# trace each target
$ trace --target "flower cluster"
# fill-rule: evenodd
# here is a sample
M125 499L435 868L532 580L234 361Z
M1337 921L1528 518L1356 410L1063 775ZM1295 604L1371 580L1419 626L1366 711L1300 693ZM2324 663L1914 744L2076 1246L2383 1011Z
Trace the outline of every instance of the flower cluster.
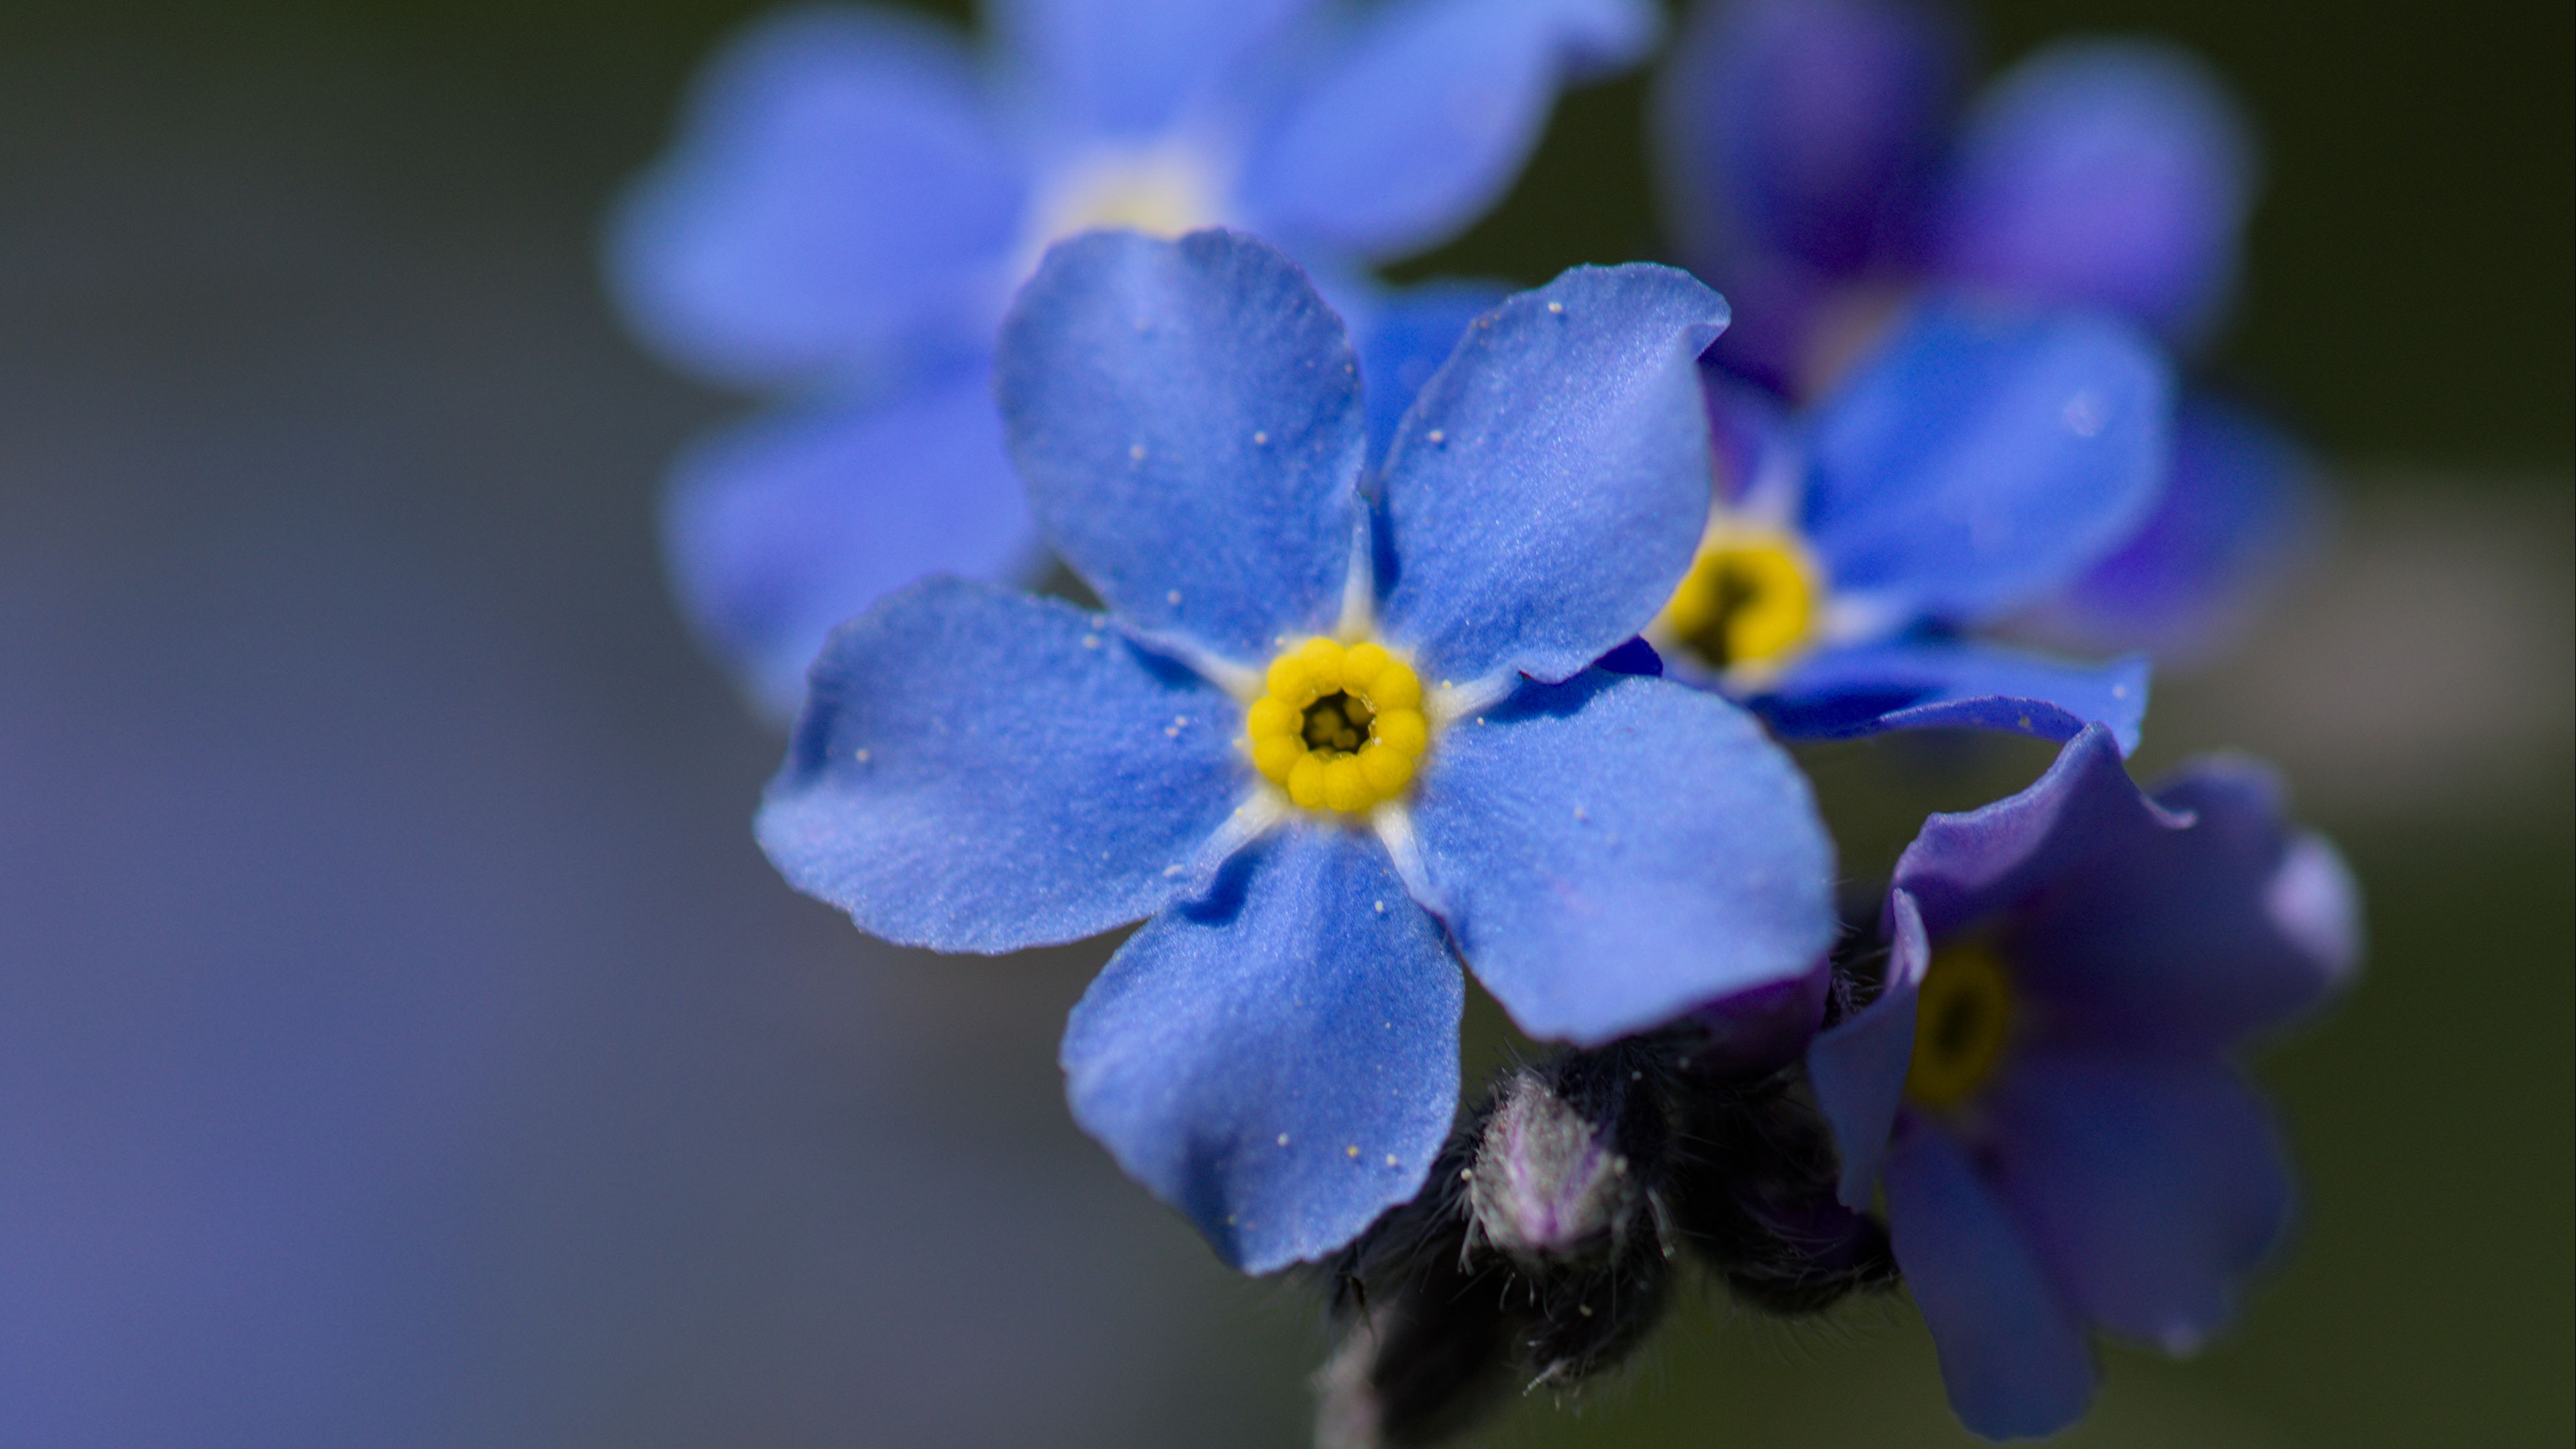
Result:
M2199 351L2221 330L2237 288L2241 236L2260 172L2251 130L2217 78L2191 54L2152 41L2084 38L2037 50L1962 108L1966 28L1942 5L1921 0L1704 0L1659 76L1653 133L1662 164L1662 198L1682 253L1737 303L1742 321L1711 355L1723 372L1792 399L1824 394L1927 298L2119 317L2185 354ZM2209 652L2267 589L2313 525L2312 466L2301 448L2253 409L2211 386L2189 388L2173 408L2171 454L2158 495L2116 542L2028 603L2032 622L2063 641L2189 659Z
M1075 1118L1243 1271L1321 1264L1337 1345L1318 1382L1322 1444L1426 1443L1464 1426L1512 1383L1572 1388L1623 1359L1694 1265L1755 1310L1796 1316L1903 1283L1931 1329L1960 1419L1990 1437L2052 1432L2079 1417L2093 1390L2092 1330L2184 1353L2223 1327L2288 1227L2293 1191L2275 1128L2237 1066L2246 1045L2316 1011L2357 969L2358 894L2329 844L2290 823L2274 778L2247 761L2204 760L2147 793L2127 773L2147 708L2149 659L2062 660L2017 638L2038 631L2166 651L2205 630L2272 550L2232 536L2295 513L2289 445L2177 387L2167 348L2206 331L2226 293L2251 170L2233 117L2200 72L2166 53L2093 45L2033 59L1956 138L1945 129L1953 43L1924 13L1860 0L1743 0L1693 21L1659 107L1698 266L1748 311L1744 346L1717 291L1674 267L1580 267L1516 296L1470 283L1391 292L1359 269L1455 230L1516 168L1559 81L1642 55L1651 13L1625 0L1393 0L1358 17L1283 0L1020 0L1002 9L1010 64L979 78L940 36L866 12L807 13L757 29L716 71L682 144L621 217L615 274L646 335L692 365L806 400L683 464L669 529L689 612L760 697L797 705L793 735L755 826L780 873L886 941L996 954L1134 927L1071 1015L1060 1057ZM1792 744L1924 728L2015 733L2060 743L2044 777L1980 811L1934 816L1860 910ZM1458 1030L1470 975L1534 1042L1560 1043L1461 1104ZM1036 558L1062 566L1057 598L990 580Z
M1254 230L1298 256L1350 321L1377 389L1378 432L1501 287L1467 282L1388 290L1365 270L1445 241L1484 213L1521 169L1561 85L1633 65L1656 39L1658 13L1649 0L1395 0L1358 19L1297 0L992 0L994 43L980 59L943 29L887 7L804 7L752 26L713 63L692 97L678 147L627 196L607 237L611 286L639 335L675 364L709 380L780 399L780 410L704 443L676 471L666 516L667 553L687 617L764 709L792 716L810 663L831 628L897 587L932 574L1034 578L1045 556L990 403L993 337L1013 293L1051 242L1099 226L1170 236L1217 224Z

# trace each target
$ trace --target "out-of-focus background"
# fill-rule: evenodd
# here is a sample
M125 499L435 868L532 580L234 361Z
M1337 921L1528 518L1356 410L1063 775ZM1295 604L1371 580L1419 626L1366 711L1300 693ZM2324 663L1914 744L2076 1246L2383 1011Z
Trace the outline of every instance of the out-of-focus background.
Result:
M598 216L619 183L659 147L692 64L753 7L738 0L14 1L0 12L0 1444L32 1446L1297 1445L1315 1309L1293 1286L1235 1280L1068 1123L1052 1058L1057 1030L1101 950L994 961L894 952L777 883L748 839L747 814L778 750L675 622L653 547L658 472L673 447L746 406L676 380L621 338L594 275ZM2161 685L2145 766L2224 744L2271 754L2365 880L2374 948L2365 986L2330 1023L2268 1059L2310 1183L2305 1243L2230 1338L2187 1367L2116 1350L2101 1412L2067 1442L2113 1446L2564 1445L2576 1431L2576 1133L2571 858L2571 468L2576 466L2570 11L2518 1L1993 0L1979 8L1992 61L2067 31L2154 31L2198 47L2243 91L2270 141L2243 313L2220 360L2319 443L2342 487L2335 549L2231 660ZM1562 1411L1542 1395L1484 1436L1491 1445L1950 1444L1928 1345L1900 1302L1784 1328L1699 1295L1636 1370ZM1576 95L1511 203L1446 252L1408 269L1517 275L1657 254L1632 80ZM1828 788L1875 766L1825 751Z

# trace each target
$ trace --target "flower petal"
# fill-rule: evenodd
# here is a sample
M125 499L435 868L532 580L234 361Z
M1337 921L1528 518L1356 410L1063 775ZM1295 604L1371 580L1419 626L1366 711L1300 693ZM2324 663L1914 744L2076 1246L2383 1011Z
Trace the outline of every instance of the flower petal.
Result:
M2129 539L2043 608L2042 627L2092 650L2143 648L2167 662L2200 659L2219 650L2290 567L2318 529L2321 508L2314 461L2296 441L2244 408L2205 394L2186 394L2176 415L2171 472L2157 507Z
M1470 324L1506 301L1513 290L1505 284L1473 280L1442 280L1374 295L1364 311L1343 310L1353 321L1362 374L1372 462L1382 461L1401 420L1424 385L1456 349Z
M1817 1036L1806 1057L1816 1101L1833 1132L1840 1163L1837 1197L1855 1211L1868 1208L1893 1132L1911 1062L1921 981L1929 966L1931 951L1915 901L1900 887L1890 892L1887 909L1890 954L1884 984L1876 999Z
M1260 46L1313 6L1313 0L1002 0L990 7L999 31L1025 71L1051 121L1098 135L1133 136L1169 128Z
M1362 18L1344 44L1310 76L1252 147L1240 188L1251 224L1266 235L1377 258L1407 255L1449 238L1501 199L1536 144L1560 87L1628 66L1642 58L1660 30L1656 8L1639 0L1395 0Z
M2226 306L2257 169L2249 126L2216 76L2198 59L2172 46L2135 41L2088 40L2053 45L2018 65L1983 98L1964 133L1941 209L1938 269L1953 280L2053 303L2109 308L2177 342L2207 334Z
M987 376L982 369L870 405L828 405L762 419L723 434L685 456L676 468L664 516L665 551L684 612L764 708L780 721L791 720L804 697L807 669L834 626L862 612L884 594L934 572L1000 578L1037 557L1035 525L1005 453Z
M1384 471L1378 584L1388 636L1413 648L1424 679L1469 683L1518 671L1543 680L1563 681L1644 628L1679 585L1698 543L1709 505L1710 446L1696 358L1727 320L1724 300L1673 268L1632 266L1574 269L1477 321L1401 422Z
M2278 778L2257 762L2223 757L2193 762L2157 788L2152 805L2100 750L2090 750L2027 791L2061 794L2044 848L2050 875L2017 911L2012 929L2016 957L2031 993L2044 996L2062 1026L2102 1040L2225 1048L2309 1014L2349 982L2358 966L2361 934L2358 891L2331 845L2290 825Z
M1957 29L1932 7L1863 0L1716 0L1697 6L1659 80L1654 117L1667 210L1691 264L1737 291L1740 273L1770 256L1826 273L1849 274L1905 254L1956 92L1963 47Z
M1082 938L1149 914L1199 882L1200 852L1247 791L1252 777L1236 746L1241 710L1227 694L1139 650L1105 620L1061 604L957 579L933 579L893 596L834 634L814 668L810 695L786 761L769 788L756 825L763 849L793 886L848 911L861 928L891 941L949 951L1000 952Z
M983 346L997 269L1015 245L1027 184L989 123L963 51L942 29L879 11L804 9L752 26L710 68L693 98L679 144L627 197L607 238L610 281L632 324L675 363L731 383L765 386L867 370L916 345Z
M1560 687L1532 686L1483 714L1455 721L1433 741L1411 813L1429 894L1471 967L1528 1034L1592 1044L1668 1021L1688 1008L1804 974L1832 942L1832 852L1802 775L1748 716L1714 696L1659 679L1595 672Z
M1893 883L1911 893L1934 940L1982 922L2002 920L2019 987L2045 1004L2052 1030L2106 1042L2219 1049L2313 1009L2351 976L2360 950L2357 897L2348 874L2322 839L2294 834L2285 817L2276 780L2258 765L2225 759L2196 762L2149 800L2129 778L2109 734L2095 725L2067 745L2043 778L2017 794L1972 812L1933 815L1897 862Z
M2110 858L2108 844L2131 845L2139 835L2180 830L2188 823L2153 806L2129 780L2118 748L2108 730L2096 725L2067 744L2041 779L2017 794L1969 812L1932 814L1899 859L1891 883L1912 895L1929 935L1937 940L2015 908L2067 874Z
M1981 1179L1963 1151L1938 1131L1918 1127L1905 1132L1890 1152L1884 1169L1891 1243L1908 1288L1932 1333L1952 1409L1969 1429L1991 1439L2049 1435L2082 1417L2098 1377L2082 1325L2046 1277L2021 1229Z
M2214 1057L2114 1054L2089 1045L2060 1044L2022 1051L1986 1095L1993 1122L1987 1138L1998 1189L2078 1311L2110 1331L2179 1354L2192 1352L2233 1318L2243 1283L2281 1242L2292 1216L2296 1187L2269 1112L2235 1071Z
M999 393L1011 447L1048 540L1117 613L1145 630L1177 636L1238 664L1266 662L1280 636L1331 628L1341 607L1362 515L1356 487L1366 447L1356 362L1338 321L1291 262L1264 242L1235 233L1204 230L1172 243L1125 232L1084 234L1051 249L1006 322L997 363Z
M1074 1113L1136 1179L1190 1217L1229 1264L1257 1274L1322 1256L1346 1244L1383 1211L1417 1193L1451 1126L1459 1084L1457 1036L1464 984L1436 924L1408 899L1376 843L1342 829L1290 826L1235 858L1208 898L1177 904L1152 920L1122 948L1073 1012L1061 1054Z
M1946 727L1991 729L2057 740L2072 738L2089 723L2108 724L2124 751L2135 747L2148 701L2150 666L2141 655L2100 665L2074 664L1969 641L1941 639L1904 641L1826 651L1799 661L1750 704L1776 731L1790 738L1842 738L1902 729Z
M2129 536L2153 505L2166 468L2171 390L2168 365L2143 338L2111 320L2066 314L2034 317L1937 302L1920 307L1818 410L1811 423L1806 525L1839 593L1873 600L1896 616L1978 623L2064 586Z
M1741 1080L1768 1076L1799 1061L1817 1035L1833 985L1833 969L1829 960L1819 960L1803 975L1731 995L1692 1010L1688 1021L1696 1029L1687 1064L1704 1074Z

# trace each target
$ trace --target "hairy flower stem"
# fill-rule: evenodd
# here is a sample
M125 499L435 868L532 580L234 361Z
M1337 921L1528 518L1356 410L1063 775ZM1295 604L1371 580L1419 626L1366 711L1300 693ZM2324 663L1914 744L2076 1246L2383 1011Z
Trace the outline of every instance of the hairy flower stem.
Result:
M1319 1449L1385 1449L1436 1444L1470 1427L1518 1386L1570 1392L1624 1360L1663 1316L1685 1248L1749 1307L1782 1316L1820 1312L1854 1291L1892 1286L1896 1276L1882 1228L1834 1201L1834 1152L1795 1067L1746 1076L1725 1072L1697 1030L1678 1029L1593 1050L1568 1050L1498 1076L1449 1142L1423 1194L1389 1213L1330 1266L1334 1352L1317 1377Z

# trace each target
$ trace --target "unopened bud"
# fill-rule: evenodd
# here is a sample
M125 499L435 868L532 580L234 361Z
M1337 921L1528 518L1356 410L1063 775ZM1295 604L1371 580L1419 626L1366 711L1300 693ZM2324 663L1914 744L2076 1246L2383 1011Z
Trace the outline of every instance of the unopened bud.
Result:
M1586 1257L1605 1247L1626 1222L1637 1195L1629 1179L1630 1166L1605 1125L1590 1120L1536 1073L1521 1072L1507 1085L1484 1128L1469 1189L1470 1205L1478 1231L1497 1249L1527 1261Z
M1471 1424L1517 1385L1571 1392L1620 1361L1650 1330L1668 1301L1673 1239L1660 1200L1667 1171L1671 1076L1657 1045L1618 1043L1602 1049L1568 1052L1500 1080L1444 1149L1423 1195L1380 1218L1334 1265L1336 1351L1317 1378L1319 1449L1387 1449L1436 1443Z
M1612 1255L1648 1218L1664 1169L1666 1131L1660 1067L1643 1051L1616 1046L1600 1052L1566 1053L1538 1067L1518 1070L1494 1091L1481 1128L1467 1195L1476 1236L1526 1266L1588 1263Z

